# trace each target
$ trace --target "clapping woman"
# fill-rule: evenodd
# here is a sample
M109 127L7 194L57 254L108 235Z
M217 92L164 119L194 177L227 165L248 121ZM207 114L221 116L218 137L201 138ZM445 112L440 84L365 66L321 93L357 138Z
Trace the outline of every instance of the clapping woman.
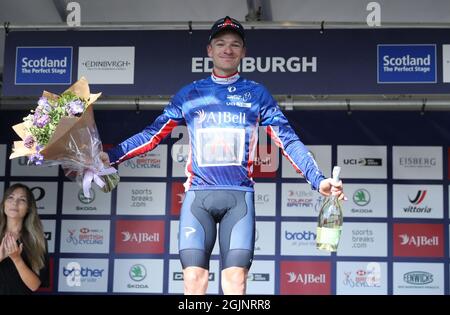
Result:
M46 241L44 236L43 227L37 212L36 201L31 191L27 186L18 183L9 187L4 194L3 199L0 205L0 294L29 294L36 290L42 285L47 285L48 279L48 265Z

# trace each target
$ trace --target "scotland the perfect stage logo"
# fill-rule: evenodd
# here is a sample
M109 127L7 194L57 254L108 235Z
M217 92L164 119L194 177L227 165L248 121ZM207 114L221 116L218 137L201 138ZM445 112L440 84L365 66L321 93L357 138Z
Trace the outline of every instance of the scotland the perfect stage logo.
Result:
M71 84L72 56L72 47L16 47L16 53L15 76L15 84L18 85L64 84Z

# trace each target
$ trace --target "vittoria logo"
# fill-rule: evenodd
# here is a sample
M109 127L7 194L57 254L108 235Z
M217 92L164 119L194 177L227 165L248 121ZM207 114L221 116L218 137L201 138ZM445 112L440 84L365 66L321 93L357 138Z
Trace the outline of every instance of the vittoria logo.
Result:
M408 195L408 198L411 203L416 205L421 203L424 199L427 193L427 190L420 190L416 193L418 194L413 198L411 199Z
M414 198L412 198L408 196L409 203L413 204L403 208L404 212L426 213L430 213L432 209L432 208L425 205L421 207L415 206L421 204L424 200L427 194L427 190L419 190Z

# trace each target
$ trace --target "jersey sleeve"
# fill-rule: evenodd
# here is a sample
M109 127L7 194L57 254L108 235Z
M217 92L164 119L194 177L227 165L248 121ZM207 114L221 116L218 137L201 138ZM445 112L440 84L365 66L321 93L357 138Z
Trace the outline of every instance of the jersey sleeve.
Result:
M171 132L173 128L180 124L184 121L182 110L182 105L181 98L178 93L172 99L170 103L165 108L162 114L156 118L154 122L146 127L145 129L129 138L107 152L109 156L112 165L117 164L152 150Z
M298 173L302 173L306 180L312 187L314 190L318 190L321 181L325 178L312 155L307 148L301 141L292 128L273 97L265 88L262 87L261 97L260 120L260 125L266 127L266 131L278 147L282 150L282 154L288 159Z

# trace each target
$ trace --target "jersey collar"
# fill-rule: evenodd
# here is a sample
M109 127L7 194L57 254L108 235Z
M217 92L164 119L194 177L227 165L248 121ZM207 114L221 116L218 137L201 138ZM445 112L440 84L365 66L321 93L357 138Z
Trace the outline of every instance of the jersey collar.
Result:
M237 72L229 76L219 76L214 73L214 70L211 74L211 78L214 83L226 85L224 84L232 84L236 82L240 77L239 73Z

